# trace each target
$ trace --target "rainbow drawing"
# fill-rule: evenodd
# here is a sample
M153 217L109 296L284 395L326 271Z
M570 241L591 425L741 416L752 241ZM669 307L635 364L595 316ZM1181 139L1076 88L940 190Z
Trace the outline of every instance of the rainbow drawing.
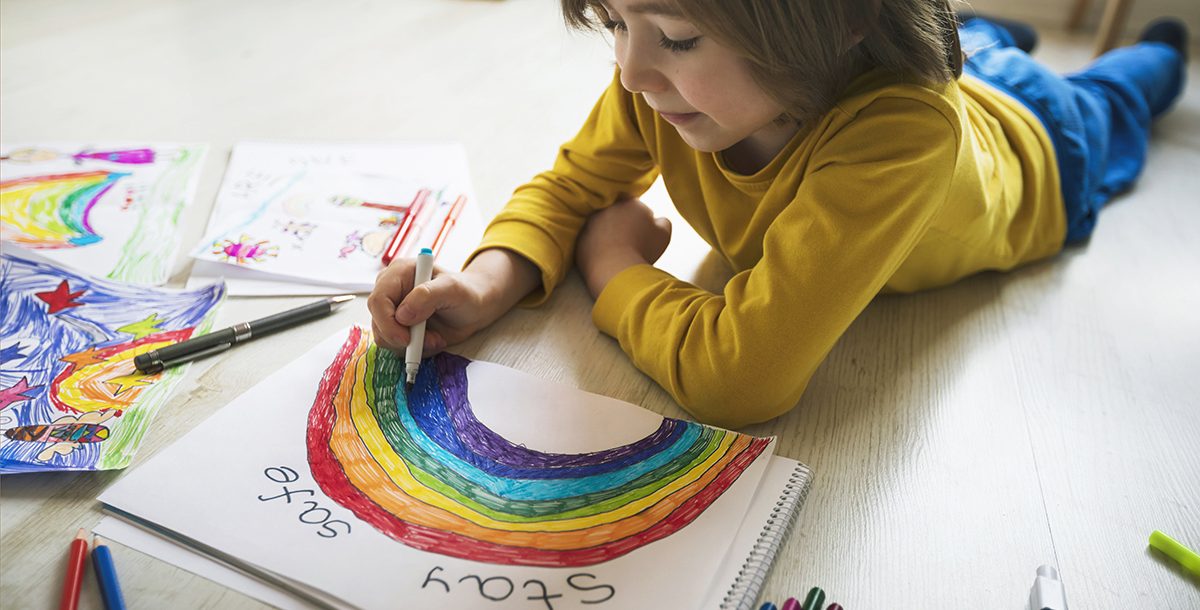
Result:
M23 177L0 182L0 218L5 230L5 239L32 249L60 249L91 245L102 240L89 223L89 215L96 202L121 178L130 174L97 170L93 171Z
M411 547L449 556L497 564L555 567L587 566L617 558L683 529L716 501L769 445L770 441L666 417L655 432L625 446L579 454L543 453L504 439L477 420L467 397L467 359L444 353L425 361L410 397L397 388L403 383L403 362L389 351L377 348L361 328L354 329L325 373L310 412L307 442L309 463L314 478L329 497L384 534Z

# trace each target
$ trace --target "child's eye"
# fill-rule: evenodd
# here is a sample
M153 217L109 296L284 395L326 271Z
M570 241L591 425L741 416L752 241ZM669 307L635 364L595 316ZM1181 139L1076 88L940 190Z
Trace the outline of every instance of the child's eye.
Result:
M697 36L689 39L681 40L674 40L665 36L660 39L660 46L665 49L675 52L684 52L694 49L701 37Z
M611 32L622 31L626 31L626 24L621 21L610 19L606 19L603 23L603 27Z

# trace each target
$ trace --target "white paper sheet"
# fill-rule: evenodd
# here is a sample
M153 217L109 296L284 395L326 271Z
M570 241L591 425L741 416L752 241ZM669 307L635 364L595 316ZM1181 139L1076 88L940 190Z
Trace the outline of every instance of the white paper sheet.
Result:
M179 245L177 226L182 210L193 201L207 145L191 144L132 142L58 142L50 143L4 143L0 148L0 217L5 245L36 251L48 259L87 274L130 283L157 285L168 280Z
M284 610L305 610L316 607L274 587L270 586L195 551L117 518L105 516L93 529L94 534L129 547L257 599L263 602Z
M458 196L466 196L466 202L437 258L438 266L459 269L481 238L483 225L471 186L465 152L460 145L451 143L404 143L338 144L243 142L235 147L204 238L191 252L197 263L192 275L201 280L218 276L228 278L231 295L329 294L331 290L346 292L369 292L382 266L381 256L421 189L430 191L429 202L399 257L414 256L421 247L431 247ZM282 284L277 287L266 285L266 281Z
M770 458L772 442L713 503L682 529L606 562L586 566L549 568L476 562L412 548L380 533L322 492L311 472L304 442L310 409L322 374L346 337L338 334L247 392L185 437L118 482L99 498L106 505L236 557L250 566L323 591L351 605L369 608L394 607L398 599L408 607L457 609L467 607L521 608L546 607L538 595L548 594L553 608L696 608L704 602L712 579L721 568ZM472 362L466 369L470 404L478 420L508 440L532 450L581 452L630 442L654 431L662 419L633 405L539 380L502 366ZM350 525L334 537L322 537L321 524L335 519Z

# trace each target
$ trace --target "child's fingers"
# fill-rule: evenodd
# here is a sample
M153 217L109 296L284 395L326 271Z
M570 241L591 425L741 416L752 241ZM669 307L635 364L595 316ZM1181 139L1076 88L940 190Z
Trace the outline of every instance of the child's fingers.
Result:
M382 317L377 316L372 311L372 330L375 341L380 346L393 350L403 350L411 338L410 329L394 322L390 313Z
M439 310L447 308L461 302L463 295L463 286L449 274L435 277L430 281L414 287L403 299L395 310L394 321L400 325L409 326L428 319Z
M427 326L426 334L424 338L422 354L423 358L426 358L435 355L445 349L447 342L443 337L440 331Z
M402 350L405 346L401 344L397 344L386 336L382 332L378 323L373 320L371 324L371 327L375 343L381 347L394 351Z
M375 287L366 302L373 321L373 329L378 343L390 349L406 346L410 336L409 329L396 321L395 316L397 304L411 285L411 280L404 282L402 265L384 271L378 276Z

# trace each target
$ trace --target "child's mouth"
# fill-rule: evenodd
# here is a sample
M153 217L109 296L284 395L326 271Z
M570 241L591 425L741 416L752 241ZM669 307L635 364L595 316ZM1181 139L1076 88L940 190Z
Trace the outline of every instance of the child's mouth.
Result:
M672 113L660 112L659 114L667 121L677 126L686 124L694 120L700 116L700 113L695 112L691 113Z

